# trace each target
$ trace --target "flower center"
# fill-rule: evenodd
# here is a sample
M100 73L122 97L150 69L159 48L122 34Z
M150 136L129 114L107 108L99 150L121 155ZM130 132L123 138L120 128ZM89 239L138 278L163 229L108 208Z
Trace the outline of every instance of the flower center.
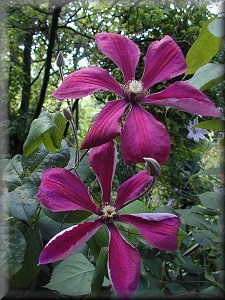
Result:
M142 81L134 80L129 80L125 86L124 85L124 90L126 97L130 102L135 103L139 101L139 100L145 96L147 91L143 89L143 85Z
M113 221L113 217L118 214L117 213L115 207L112 206L107 204L108 205L103 206L101 210L102 214L103 215L101 215L105 223L112 223Z
M143 85L141 81L133 80L132 80L128 82L128 87L130 92L137 93L135 94L142 92L143 88Z

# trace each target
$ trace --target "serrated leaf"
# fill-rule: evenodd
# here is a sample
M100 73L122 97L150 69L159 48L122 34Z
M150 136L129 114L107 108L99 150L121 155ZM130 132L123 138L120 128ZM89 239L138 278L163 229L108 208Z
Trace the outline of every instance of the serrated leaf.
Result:
M55 152L57 149L61 149L61 142L66 125L66 121L60 112L56 112L55 114L51 115L46 110L36 119L32 123L28 135L23 147L24 156L28 156L38 147L43 143L47 149L51 152Z
M91 290L91 280L95 269L91 263L87 259L83 254L79 253L75 253L60 263L54 268L50 282L45 286L46 288L57 291L62 294L72 296L80 296L89 294Z
M225 70L225 66L224 64L214 63L208 63L202 67L197 70L191 79L187 80L187 82L191 84L193 86L198 89L200 89L203 91L218 83L223 81L224 79Z
M219 17L221 18L217 18L211 22L208 26L208 30L215 36L218 37L222 37L224 36L225 20L223 17Z
M188 74L192 74L198 70L201 67L208 63L215 55L219 50L221 46L222 42L222 38L219 38L214 35L209 31L208 26L209 24L215 20L215 18L214 18L205 22L203 25L199 35L197 39L189 50L186 57L186 61L188 68L189 69L185 72L186 76Z
M7 193L2 197L3 201L6 205L7 213L17 219L29 222L31 219L35 214L37 210L38 203L35 197L37 193L37 188L32 181L28 180L23 184L12 191L8 193Z
M199 195L200 200L203 205L208 208L210 208L216 210L224 210L224 203L223 194L218 192L206 192L204 193Z
M197 127L199 128L213 130L220 131L224 131L225 129L225 120L209 120L207 121L203 121L193 126L193 127Z
M18 154L11 159L10 159L3 172L2 178L6 185L9 191L11 191L17 187L21 185L21 179L22 181L24 171L23 168L21 161L22 161L22 156Z
M26 241L22 233L16 227L10 226L6 226L5 224L1 224L1 237L0 258L1 267L5 273L9 276L9 278L13 276L15 274L22 268L26 247Z

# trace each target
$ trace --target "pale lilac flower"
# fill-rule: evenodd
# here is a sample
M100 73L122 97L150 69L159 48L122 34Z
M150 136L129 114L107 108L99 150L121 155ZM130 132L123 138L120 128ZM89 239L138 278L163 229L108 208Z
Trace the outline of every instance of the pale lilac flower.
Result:
M190 120L189 122L189 126L187 128L189 131L188 135L186 136L190 139L194 139L195 142L199 142L200 139L204 140L207 138L203 135L208 134L208 131L206 129L198 128L193 128L194 125L198 124L198 120L196 117L193 122L193 124Z
M134 201L151 182L154 178L150 176L146 170L140 172L129 179L117 188L117 196L115 201L111 201L111 189L116 163L116 149L112 141L101 146L93 148L89 156L89 162L99 181L102 192L102 206L98 207L93 201L90 196L88 190L81 180L74 174L67 170L62 168L49 169L43 172L42 180L37 197L40 203L48 209L55 212L62 211L88 210L97 216L95 220L81 223L64 230L51 239L41 252L39 259L39 264L45 264L61 260L71 254L90 239L98 230L102 225L106 225L109 232L108 273L113 287L118 295L123 298L131 297L137 288L139 280L141 263L138 251L122 237L114 222L118 222L127 223L134 226L150 245L159 249L173 251L177 249L177 235L179 227L179 219L176 215L165 213L120 214L119 210L126 205Z
M117 83L113 77L105 70L99 67L93 66L79 70L66 77L59 88L54 92L53 96L58 99L79 98L92 94L97 91L104 91L109 90L120 96L120 100L110 100L101 111L92 126L81 146L81 149L87 149L98 146L110 141L121 134L121 150L124 161L128 163L144 162L143 157L151 157L157 160L161 164L166 161L171 149L170 138L164 125L156 120L153 116L142 108L145 105L155 105L171 107L187 112L209 116L220 116L221 112L217 110L215 106L203 93L188 83L183 81L179 81L171 85L161 92L151 94L149 89L156 83L168 80L181 74L187 70L187 66L182 51L173 39L169 36L165 36L162 40L153 42L148 48L144 61L144 71L141 80L135 78L135 72L140 56L140 49L135 43L123 35L111 33L100 33L96 35L96 42L99 49L102 53L106 55L119 67L123 74L125 83L124 85ZM121 121L126 111L127 112L122 129Z
M168 206L172 207L172 201L173 203L172 199L170 199L167 204Z

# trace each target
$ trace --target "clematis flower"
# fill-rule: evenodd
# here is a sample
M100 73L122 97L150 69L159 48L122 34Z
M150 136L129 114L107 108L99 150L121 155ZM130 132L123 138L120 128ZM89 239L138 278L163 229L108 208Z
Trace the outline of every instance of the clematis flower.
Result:
M198 124L198 120L196 117L193 122L193 124L190 120L189 122L189 126L187 128L189 132L187 136L187 138L192 139L196 142L198 143L200 139L204 140L206 139L205 134L206 134L210 133L205 129L192 127L197 124Z
M98 230L101 226L106 225L108 229L109 233L108 272L112 285L118 295L124 298L130 297L135 291L138 285L140 273L140 257L138 251L123 238L116 226L115 222L127 223L135 227L150 245L159 249L172 251L177 249L177 234L179 226L179 219L176 215L165 213L120 214L119 210L126 205L134 201L151 182L154 178L149 176L147 171L141 171L126 181L118 187L116 200L112 201L110 196L112 183L116 162L116 152L113 140L101 146L96 147L91 150L89 157L89 162L99 181L102 191L102 206L98 207L92 200L85 185L76 175L67 170L60 168L49 169L43 172L42 180L37 197L40 203L48 209L55 212L73 210L86 210L96 215L96 220L84 222L70 227L59 233L51 239L41 252L39 259L39 264L45 264L58 261L63 259L77 250L80 246L88 241Z
M65 78L61 85L53 94L54 97L61 100L71 98L81 98L91 94L97 91L104 91L109 90L120 96L120 100L110 100L101 111L92 126L81 146L81 149L88 149L108 142L121 134L121 149L123 158L126 163L144 162L143 157L151 157L157 160L161 164L165 162L170 152L170 138L164 125L156 120L153 116L142 108L143 105L155 105L172 107L187 112L207 116L220 116L221 112L217 110L215 106L203 93L186 82L179 81L171 85L161 92L151 94L149 89L156 83L173 78L185 72L187 68L184 57L180 48L170 36L166 36L159 41L153 42L148 48L144 62L144 71L141 80L135 79L135 72L140 56L140 49L135 43L125 36L113 33L100 33L96 35L96 42L99 49L102 53L106 55L119 67L123 74L125 84L121 85L105 70L99 67L93 66L76 71ZM126 118L122 129L120 124L125 113Z

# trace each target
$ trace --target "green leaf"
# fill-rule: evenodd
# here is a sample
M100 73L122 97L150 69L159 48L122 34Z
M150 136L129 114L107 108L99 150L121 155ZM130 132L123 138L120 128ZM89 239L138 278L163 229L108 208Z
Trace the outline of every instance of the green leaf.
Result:
M23 147L24 156L28 156L38 147L43 143L47 149L51 152L55 152L57 149L61 149L61 143L63 135L66 125L66 120L60 112L57 112L51 116L49 112L45 111L40 115L38 119L35 119L32 123L26 140Z
M109 243L109 240L108 231L107 227L103 225L100 228L95 234L87 243L90 248L92 251L94 255L95 261L96 262L100 252L101 248L107 247Z
M91 172L90 165L88 160L88 156L86 155L81 161L78 168L74 171L75 170L70 171L76 174L80 177L82 181L85 181L90 173ZM69 146L70 154L70 160L67 166L66 165L66 169L70 169L74 166L75 162L76 151L74 148L70 147ZM80 157L83 153L83 151L80 151Z
M193 227L198 227L202 229L207 229L211 230L211 225L209 221L205 220L205 217L197 213L193 213L190 209L177 209L176 212L181 216L184 221L186 225L189 225Z
M197 243L200 245L207 247L210 247L216 243L212 239L215 238L215 234L208 230L201 230L193 229L192 234L192 235Z
M187 290L183 287L184 286L178 283L167 283L166 285L168 289L169 289L172 294L177 296L186 294L187 292Z
M218 83L223 81L225 76L224 77L225 71L225 66L224 64L214 63L208 63L202 67L197 70L192 78L186 81L196 88L201 90L203 91L213 86Z
M218 287L216 286L211 286L207 288L205 288L205 289L201 291L200 295L204 297L203 299L211 299L217 297L221 299L224 298L224 291Z
M104 277L107 271L107 265L108 251L108 247L102 247L100 251L96 264L94 273L92 278L91 287L91 292L90 297L96 298L95 297L97 296L101 289L104 281Z
M200 200L203 205L208 208L210 208L216 210L224 210L224 203L223 194L218 192L206 192L204 193L199 195Z
M223 37L224 35L225 19L222 17L218 18L217 18L211 22L208 26L208 31L209 29L210 33L217 37Z
M219 50L221 46L222 42L222 38L219 38L210 32L208 28L209 24L215 20L215 18L214 18L205 22L203 25L199 35L197 39L189 50L186 57L186 61L188 68L188 69L185 74L188 75L188 74L192 74L198 70L201 67L208 63L215 55Z
M31 180L27 180L24 184L18 187L12 191L6 194L2 198L6 205L7 213L17 219L29 222L31 219L35 214L37 210L38 203L35 197L37 193L37 188Z
M21 179L22 181L24 171L23 168L21 161L22 160L22 156L18 154L11 159L10 159L3 172L2 178L6 185L9 191L11 191L15 189L17 187L21 185Z
M185 236L186 236L186 232L180 228L179 227L178 236L178 247L180 247Z
M66 141L64 139L62 142L62 149L58 150L54 153L49 153L49 151L42 145L36 149L37 150L28 157L24 157L22 161L23 166L24 170L24 176L26 177L30 177L38 186L39 184L41 179L42 173L45 169L52 168L61 168L66 166L67 165L70 158L69 148Z
M38 268L38 260L42 247L42 241L40 240L40 236L38 232L33 229L28 228L25 236L27 244L22 268L13 276L12 277L10 281L10 286L14 289L28 289L36 279L36 277L40 269L40 265Z
M91 290L91 280L95 269L91 263L87 259L83 254L79 253L75 253L61 262L54 268L50 282L45 286L46 288L57 291L62 294L72 296L80 296L89 294Z
M223 131L225 130L225 120L211 120L207 121L203 121L193 126L193 127L197 127L199 128L212 130Z
M210 175L213 176L217 176L223 173L223 168L221 167L214 167L216 168L212 168L202 171L201 171L193 175L193 176L197 176L201 175L206 176Z
M87 211L76 211L58 212L53 212L43 207L44 208L42 208L46 215L52 219L57 222L64 223L72 223L76 224L79 223L87 218L91 215L91 213Z
M146 256L143 261L144 265L147 269L148 273L149 271L151 275L156 278L160 278L160 277L162 274L162 263L163 263L161 259L152 255L151 255Z
M13 276L15 274L22 268L23 264L26 247L26 241L22 233L16 227L10 226L7 227L5 224L1 224L1 237L0 258L0 262L2 266L1 267L5 273L9 276L9 278Z
M123 208L120 211L121 214L138 213L150 212L150 210L142 201L138 200L135 201L127 205Z
M48 241L61 231L74 225L75 224L68 223L62 224L53 220L47 216L42 213L42 215L39 219L38 223L39 229L40 227L41 234L44 240Z

